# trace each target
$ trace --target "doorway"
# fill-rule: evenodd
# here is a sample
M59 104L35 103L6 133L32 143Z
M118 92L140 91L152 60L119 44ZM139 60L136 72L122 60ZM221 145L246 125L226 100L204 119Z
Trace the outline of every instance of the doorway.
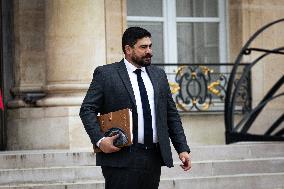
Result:
M6 112L4 98L5 94L4 93L4 74L3 55L3 23L2 0L0 0L0 90L2 99L0 99L1 100L3 101L4 109L5 110L0 109L0 150L5 150L6 148Z
M7 150L7 102L13 98L10 92L10 90L14 84L13 64L14 60L13 25L13 1L7 0L0 0L0 91L1 89L4 105L4 111L0 110L0 150Z
M4 100L4 81L3 56L3 48L2 35L3 37L2 28L2 0L0 2L1 19L0 17L0 93L1 96ZM6 143L5 136L5 108L4 110L0 109L0 150L4 150L6 146L5 143ZM4 106L6 105L3 102ZM2 100L1 98L0 100Z

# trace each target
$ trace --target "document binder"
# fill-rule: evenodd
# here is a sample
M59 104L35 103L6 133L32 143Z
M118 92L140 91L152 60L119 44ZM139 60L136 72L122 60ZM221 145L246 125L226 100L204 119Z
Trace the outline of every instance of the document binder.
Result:
M97 116L97 119L99 123L101 132L105 133L111 129L114 128L118 128L122 130L127 137L128 141L127 144L118 147L130 146L133 142L133 128L132 113L131 109L125 108L127 109L124 109ZM101 152L101 151L94 143L94 152Z

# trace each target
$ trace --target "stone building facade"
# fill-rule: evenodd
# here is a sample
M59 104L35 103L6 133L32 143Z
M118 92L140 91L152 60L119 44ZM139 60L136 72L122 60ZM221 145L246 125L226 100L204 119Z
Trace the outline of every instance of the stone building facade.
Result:
M85 132L78 114L83 98L92 78L93 70L98 66L118 61L123 57L121 46L121 38L123 31L128 27L127 10L128 0L2 0L2 65L3 71L2 76L6 110L2 118L1 133L2 146L9 150L46 149L74 149L91 148L91 144ZM273 0L269 1L263 0L219 0L224 6L225 13L222 17L225 21L224 40L226 44L226 62L233 62L242 46L256 30L265 24L284 17L284 0ZM210 114L183 114L182 119L185 131L192 145L209 144L225 144L223 113L212 113ZM261 64L254 69L252 75L252 83L253 103L256 104L276 81L284 71L283 56L273 56L265 60L270 64ZM279 24L268 32L260 36L254 44L258 47L268 49L278 47L284 44L283 32L284 24ZM270 121L270 115L284 111L284 99L271 105L267 111L267 116L258 122L260 126L255 130L261 130L261 123ZM248 57L247 61L254 58L253 55ZM172 1L163 0L164 4Z

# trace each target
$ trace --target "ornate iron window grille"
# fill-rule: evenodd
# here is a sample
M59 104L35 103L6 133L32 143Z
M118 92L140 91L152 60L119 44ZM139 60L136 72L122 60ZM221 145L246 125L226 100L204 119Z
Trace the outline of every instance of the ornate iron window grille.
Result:
M193 64L178 64L154 64L161 67L166 71L168 76L169 82L173 96L173 98L179 111L183 113L189 113L224 112L224 104L229 75L233 65L232 63L227 63ZM248 74L242 85L242 90L238 94L238 108L238 113L242 113L251 108L251 97L250 74ZM239 69L245 69L249 64L242 63ZM241 75L241 74L237 74L237 77ZM241 73L242 70L238 71Z

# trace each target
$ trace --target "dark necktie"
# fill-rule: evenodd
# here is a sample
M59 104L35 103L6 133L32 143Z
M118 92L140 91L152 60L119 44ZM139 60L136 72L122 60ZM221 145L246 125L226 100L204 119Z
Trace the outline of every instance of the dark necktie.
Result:
M140 94L142 105L144 121L144 143L145 145L152 144L153 142L153 138L152 123L152 119L150 106L147 93L143 80L141 76L141 69L137 69L133 72L137 74L137 79L139 87Z

